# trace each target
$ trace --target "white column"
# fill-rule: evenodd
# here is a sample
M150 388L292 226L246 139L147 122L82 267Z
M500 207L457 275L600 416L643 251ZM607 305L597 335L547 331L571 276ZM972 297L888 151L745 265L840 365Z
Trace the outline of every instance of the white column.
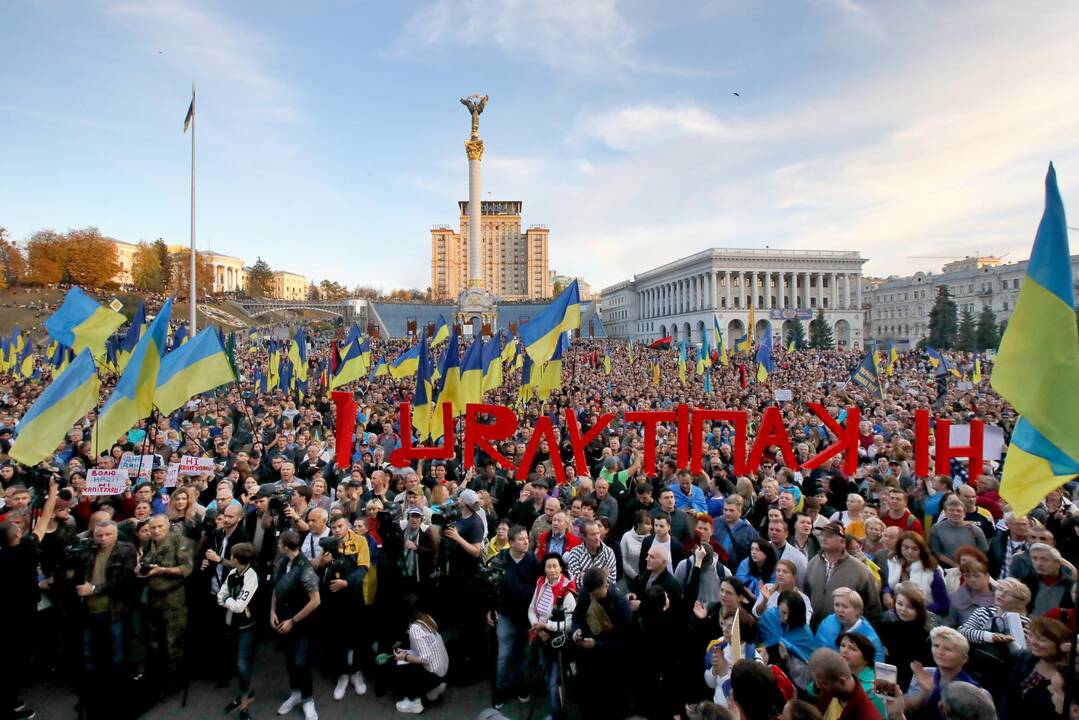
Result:
M823 281L823 273L818 272L816 275L816 300L817 308L821 308L823 305L824 292Z
M808 271L804 271L801 273L802 277L802 302L804 310L810 308L810 275Z
M725 291L726 309L729 309L733 307L732 296L732 286L731 273L728 269L725 273Z
M843 305L845 309L851 309L851 275L845 272L843 276L844 280L844 303Z
M837 284L838 278L838 273L830 273L830 300L829 304L832 309L837 308L839 297Z
M469 215L468 219L469 235L468 258L468 285L478 287L483 286L481 252L481 177L480 158L482 154L482 148L478 154L469 151Z
M857 310L861 311L863 308L862 285L862 277L859 272L855 277L856 296Z
M790 283L788 295L788 299L789 303L788 307L793 308L797 308L797 273L791 270L790 275Z

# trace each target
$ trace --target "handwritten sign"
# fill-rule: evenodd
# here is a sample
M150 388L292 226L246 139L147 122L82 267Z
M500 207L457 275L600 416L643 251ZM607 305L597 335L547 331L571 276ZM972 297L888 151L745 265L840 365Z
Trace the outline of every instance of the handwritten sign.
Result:
M148 480L153 466L154 455L143 455L139 456L129 453L125 453L121 458L118 465L118 469L127 471L130 477L137 477Z
M178 473L179 463L171 463L168 465L164 487L168 488L175 487L178 483Z
M88 471L87 479L82 494L86 496L116 495L124 493L127 489L129 484L129 478L127 470L117 469L103 469L93 468Z
M787 402L792 401L793 398L792 389L780 388L774 391L774 399L778 402Z
M214 463L212 458L202 458L194 456L184 455L182 458L178 468L178 475L185 476L214 473Z

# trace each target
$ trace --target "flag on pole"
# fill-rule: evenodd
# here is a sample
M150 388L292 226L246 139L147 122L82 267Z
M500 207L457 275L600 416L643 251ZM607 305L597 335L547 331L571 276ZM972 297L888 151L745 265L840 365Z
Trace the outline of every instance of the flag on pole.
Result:
M724 341L717 314L713 314L713 328L714 342L717 349L719 360L724 366L729 364L728 354L726 344Z
M685 338L684 338L680 340L678 364L679 362L678 375L681 384L685 386L687 379L687 354Z
M99 399L100 385L91 352L86 348L55 379L43 392L17 425L13 445L9 453L10 457L27 466L35 466L56 451L75 422L95 406Z
M604 373L609 376L611 373L611 360L608 352L605 350L603 358Z
M867 353L860 365L856 369L852 375L850 382L863 388L869 392L872 397L879 399L883 398L883 389L880 376L878 372L877 364L870 353Z
M193 89L191 102L183 123L183 131L185 134L194 117L195 111L195 98L194 89ZM212 117L211 119L211 125L212 123Z
M369 383L378 377L389 374L389 367L386 361L384 354L379 357L370 374L368 380Z
M434 402L434 390L431 378L432 369L427 350L426 336L422 336L417 348L416 359L417 365L415 390L412 399L412 424L421 442L430 439L431 432L432 409Z
M758 364L757 371L757 381L762 382L766 381L770 373L775 372L775 364L773 356L772 335L771 323L767 323L763 332L761 341L756 354L755 359Z
M887 344L887 359L886 372L888 376L893 376L895 364L898 359L898 354L892 342L891 338L889 338Z
M982 380L981 368L980 361L980 357L976 356L974 366L972 377L972 383L977 386Z
M481 359L483 376L482 383L482 391L484 392L501 387L503 380L502 356L497 338L492 338L483 344Z
M444 341L448 339L450 335L450 327L441 313L438 316L433 335L430 341L430 348L436 347Z
M44 326L50 336L76 353L88 347L97 358L104 354L106 340L124 323L124 316L99 304L78 287L73 287L66 294L61 307L46 320Z
M154 403L162 414L170 414L196 395L235 381L235 375L219 336L212 328L206 328L183 346L165 355L161 362L154 399Z
M524 349L534 362L542 363L551 359L559 342L560 335L564 332L580 329L580 302L578 280L573 280L561 294L542 311L528 322L518 328L518 336Z
M711 367L705 368L704 383L704 391L710 394L713 392L712 379L712 372Z
M1045 206L1012 317L1001 340L990 381L992 387L1020 412L1006 457L1000 491L1017 516L1028 513L1051 491L1079 474L1079 416L1073 411L1079 399L1079 339L1075 319L1074 287L1069 252L1067 225L1054 167L1050 164L1045 183Z

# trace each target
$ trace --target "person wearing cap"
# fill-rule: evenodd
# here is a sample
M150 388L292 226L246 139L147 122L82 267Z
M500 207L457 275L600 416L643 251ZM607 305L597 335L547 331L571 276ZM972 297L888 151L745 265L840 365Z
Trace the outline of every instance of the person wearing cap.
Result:
M879 621L881 614L881 595L879 587L866 565L846 553L846 533L841 522L832 522L821 531L821 552L808 562L802 588L810 598L813 612L814 627L833 611L833 595L836 590L843 587L856 591L864 601L864 614L870 622Z
M631 455L632 463L628 469L622 469L620 460L616 455L604 459L602 467L599 472L598 477L608 481L611 490L616 496L625 492L630 478L634 476L641 468L641 453L635 452Z
M402 536L402 545L403 549L400 564L401 575L406 587L405 592L413 592L424 601L430 594L430 583L437 547L437 543L430 527L425 524L424 508L411 504L405 511L405 525Z
M485 611L484 598L479 594L472 579L480 562L486 533L478 493L466 487L458 496L457 503L462 518L445 529L442 535L451 543L447 554L446 583L448 611L447 616L453 618L461 635L460 660L467 669L477 673L481 671Z

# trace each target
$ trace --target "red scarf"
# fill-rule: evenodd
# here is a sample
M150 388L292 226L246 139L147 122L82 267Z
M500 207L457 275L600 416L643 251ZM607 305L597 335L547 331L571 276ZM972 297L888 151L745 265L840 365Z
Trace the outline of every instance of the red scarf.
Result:
M561 606L567 593L571 593L576 595L576 588L575 581L563 574L555 585L551 586L552 594L552 610ZM539 597L543 588L547 583L547 578L545 576L538 578L534 596L533 602L538 604ZM536 631L530 629L529 634L529 642L535 641Z

